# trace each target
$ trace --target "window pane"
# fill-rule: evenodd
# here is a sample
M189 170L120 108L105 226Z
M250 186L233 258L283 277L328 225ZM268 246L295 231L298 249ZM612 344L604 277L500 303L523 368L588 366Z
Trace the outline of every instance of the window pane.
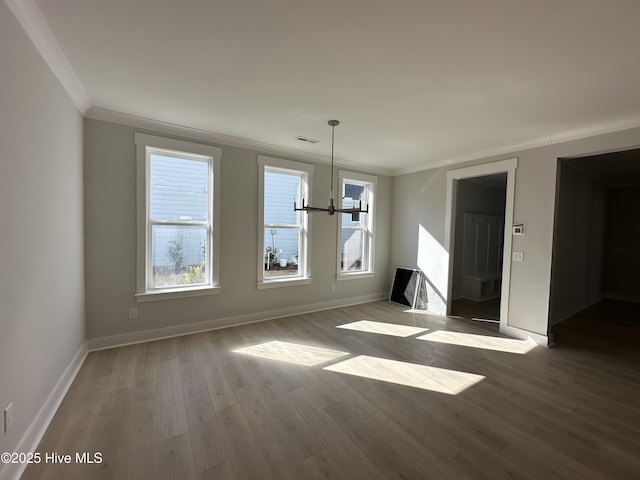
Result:
M362 185L356 185L345 182L343 183L342 202L342 208L366 208L367 202L365 187ZM366 224L366 214L357 213L355 214L342 214L341 222L343 227L359 227L364 228Z
M341 267L342 271L358 271L366 269L366 265L363 265L364 253L364 233L360 230L343 230L341 238L341 253L342 251Z
M265 236L264 243L265 247L263 256L264 260L264 278L270 278L288 276L296 276L300 275L298 261L300 234L300 230L296 228L265 228L264 232Z
M164 288L206 283L205 269L206 227L202 226L176 226L152 225L151 259L152 265L152 283L151 288Z
M151 153L150 158L150 220L206 221L208 205L207 198L208 172L208 162L182 159Z
M299 214L293 211L294 199L299 205L301 201L299 195L301 184L301 177L296 174L288 174L276 172L264 171L264 224L292 225L297 225Z

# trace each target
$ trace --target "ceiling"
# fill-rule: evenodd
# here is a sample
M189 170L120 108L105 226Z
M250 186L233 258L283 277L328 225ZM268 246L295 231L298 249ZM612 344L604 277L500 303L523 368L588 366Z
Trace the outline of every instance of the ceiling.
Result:
M603 132L640 126L640 64L638 60L640 4L637 0L451 0L349 0L272 0L34 0L27 0L42 16L88 99L90 117L109 111L173 124L275 148L291 155L330 155L330 118L342 121L336 132L336 157L395 175ZM320 140L316 145L295 140L298 135Z

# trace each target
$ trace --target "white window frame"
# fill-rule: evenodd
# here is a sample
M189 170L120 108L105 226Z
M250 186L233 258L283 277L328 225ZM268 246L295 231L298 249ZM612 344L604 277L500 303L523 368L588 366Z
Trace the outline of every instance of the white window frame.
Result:
M338 174L339 196L338 202L339 208L344 208L342 195L345 183L360 185L364 186L369 192L369 213L365 215L366 220L366 227L362 229L365 240L365 251L367 266L369 268L354 272L343 272L341 265L342 256L341 243L343 229L341 213L338 222L336 268L336 279L339 281L344 280L368 278L375 276L375 198L377 183L377 177L360 173L343 170L339 170ZM361 206L366 209L366 202Z
M301 232L301 237L298 258L299 275L279 278L264 278L264 229L272 226L276 228L283 228L279 225L268 225L264 223L264 178L265 170L282 171L280 172L300 175L302 179L302 195L306 203L311 202L311 189L313 169L313 165L305 163L259 155L257 164L259 172L258 179L258 241L257 288L261 289L303 285L311 284L310 251L311 237L309 215L305 212L298 213L302 221ZM291 209L294 208L292 197Z
M202 144L139 133L135 133L137 169L137 231L136 286L136 302L144 302L215 294L219 293L220 249L220 167L222 148ZM181 158L198 158L209 162L209 191L213 193L209 197L209 210L211 218L206 222L208 234L209 252L205 269L207 276L205 285L185 286L166 288L150 288L151 246L149 213L150 205L150 155L154 152L163 152ZM197 224L188 222L184 224Z

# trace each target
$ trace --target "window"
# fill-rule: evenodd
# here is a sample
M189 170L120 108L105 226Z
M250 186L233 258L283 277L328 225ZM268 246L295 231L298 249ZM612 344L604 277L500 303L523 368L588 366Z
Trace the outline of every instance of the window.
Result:
M309 202L309 186L313 167L307 164L268 157L258 156L259 174L259 237L258 268L258 288L263 288L310 283L310 275L308 258L309 238L308 214L304 212L294 212L294 200L299 206L303 198Z
M374 237L373 233L374 221L374 200L375 188L377 181L376 177L351 172L339 171L339 183L341 187L341 197L339 202L340 208L352 208L360 206L365 209L369 204L369 213L345 214L340 214L338 241L338 261L337 268L339 279L355 278L374 273L373 264L373 249Z
M142 301L217 293L219 236L218 222L219 164L221 156L220 148L140 134L136 134L138 165L138 219L137 300Z

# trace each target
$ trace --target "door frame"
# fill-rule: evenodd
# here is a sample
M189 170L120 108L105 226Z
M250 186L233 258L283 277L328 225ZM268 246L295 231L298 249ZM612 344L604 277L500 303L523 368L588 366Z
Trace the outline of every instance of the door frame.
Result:
M447 185L445 220L445 245L448 249L449 255L446 314L450 315L451 311L453 284L453 272L456 206L457 180L503 173L507 173L507 183L505 203L504 224L503 259L501 287L500 316L500 331L509 334L512 327L508 326L509 299L511 268L512 231L515 196L515 178L518 161L518 157L505 160L446 171Z

